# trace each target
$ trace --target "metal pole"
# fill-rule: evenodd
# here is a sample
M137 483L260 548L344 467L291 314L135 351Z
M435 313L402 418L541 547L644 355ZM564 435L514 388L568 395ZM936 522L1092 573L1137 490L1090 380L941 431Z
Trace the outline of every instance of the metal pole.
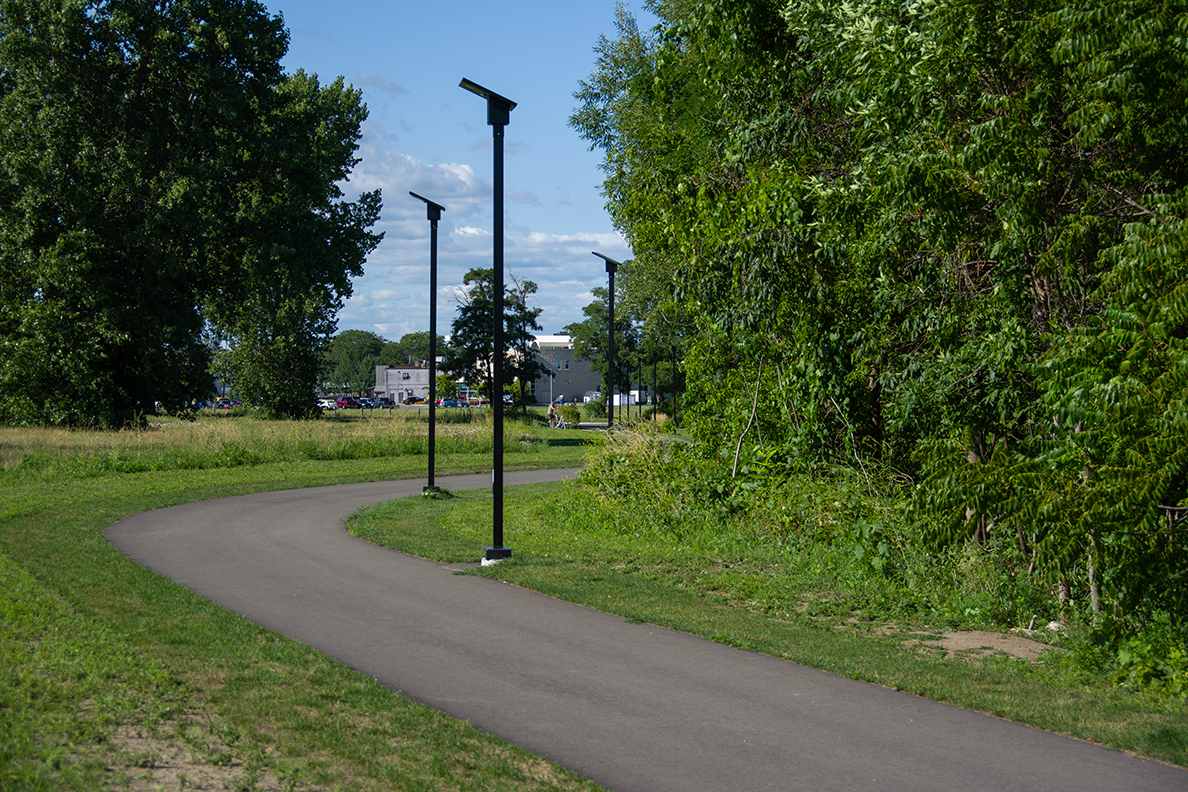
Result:
M494 188L493 205L494 209L493 296L493 385L492 404L494 423L493 432L494 438L492 481L493 505L493 546L486 549L485 561L497 561L511 556L511 550L503 545L503 371L504 357L503 308L504 286L503 250L504 246L504 127L510 122L510 111L516 107L516 103L465 78L459 86L487 100L488 124L493 128L494 158Z
M608 399L607 403L608 411L608 430L613 427L614 404L614 300L615 293L614 286L614 275L617 268L621 263L597 252L591 254L604 260L606 264L606 270L608 274L609 292L608 343Z
M493 307L494 367L492 404L494 412L493 523L493 546L488 553L488 558L501 556L491 556L492 551L497 552L503 550L503 430L504 308L504 128L502 124L493 124L494 160L494 260Z
M642 399L642 389L644 382L642 376L642 356L637 362L637 417L642 421L642 408L643 404Z
M671 346L672 362L672 378L673 416L674 427L676 426L677 414L677 379L676 356L675 345Z
M430 429L428 441L428 477L427 486L423 488L423 493L440 491L435 484L435 441L436 385L436 303L437 281L437 236L438 222L444 207L410 191L410 195L426 202L428 219L431 225L430 271L429 366L429 415Z
M659 406L658 393L658 378L656 364L656 357L655 350L653 347L652 352L653 374L653 383L652 404L653 408L652 419L654 423L657 419L656 414Z
M436 407L436 303L437 281L437 220L431 222L431 262L430 285L430 316L429 363L429 414L430 430L428 444L428 490L436 493L438 489L435 485L435 429Z
M615 368L614 353L615 349L614 340L614 299L615 295L614 288L614 268L608 262L609 294L608 345L608 430L613 427L615 382L614 383Z

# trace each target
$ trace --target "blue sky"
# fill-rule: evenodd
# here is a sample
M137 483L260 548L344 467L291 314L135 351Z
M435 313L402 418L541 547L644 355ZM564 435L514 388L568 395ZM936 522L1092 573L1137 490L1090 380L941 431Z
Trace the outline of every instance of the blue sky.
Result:
M517 102L505 131L505 265L508 275L537 282L543 334L558 333L565 324L582 320L582 308L592 300L591 288L607 283L604 264L591 250L622 260L632 255L602 206L600 157L567 125L579 81L592 74L599 35L614 39L615 0L376 2L265 1L269 12L282 14L291 37L285 68L316 73L324 84L340 76L361 91L370 112L359 151L362 160L344 189L348 196L379 187L383 190L384 210L378 229L387 235L354 283L354 294L339 315L339 329L369 330L394 341L409 332L429 329L429 226L424 205L407 194L412 190L447 207L439 224L437 330L445 336L456 311L455 295L468 268L492 265L492 138L484 100L458 87L463 76ZM624 3L647 28L654 22L639 0Z

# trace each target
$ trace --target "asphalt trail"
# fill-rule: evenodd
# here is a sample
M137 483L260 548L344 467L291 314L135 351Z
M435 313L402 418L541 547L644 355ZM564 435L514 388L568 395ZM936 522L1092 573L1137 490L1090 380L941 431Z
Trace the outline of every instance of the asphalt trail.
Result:
M1126 792L1188 791L1188 772L1035 729L645 624L639 624L484 578L452 574L462 566L436 564L377 547L346 534L344 520L361 507L420 492L419 480L289 490L198 502L133 515L108 529L108 540L135 560L234 611L317 649L413 698L533 751L619 792L663 792L901 790L914 792L968 790L1059 790ZM575 470L505 473L505 485L522 484L575 476ZM490 474L437 479L452 491L490 486Z

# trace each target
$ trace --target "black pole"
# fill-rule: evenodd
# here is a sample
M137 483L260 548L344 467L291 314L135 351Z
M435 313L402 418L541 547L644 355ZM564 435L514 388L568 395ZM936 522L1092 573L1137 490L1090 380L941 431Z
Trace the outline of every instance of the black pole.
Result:
M655 350L653 347L652 351L653 373L653 391L652 396L653 402L652 404L653 408L652 419L654 423L657 419L656 415L659 405L658 392L658 378L656 364L656 357Z
M609 282L608 350L608 392L607 397L608 421L607 426L608 430L613 427L614 404L614 300L615 295L614 284L614 274L620 263L597 252L592 253L605 261Z
M642 405L643 407L642 396L643 377L642 372L642 355L637 361L637 406L638 404L637 414L638 418L642 421Z
M608 430L613 427L614 410L615 376L614 313L614 268L608 264L609 296L608 348Z
M428 219L431 225L430 268L429 367L429 417L430 429L428 441L428 477L427 486L423 488L423 493L438 492L439 488L435 486L435 424L436 402L436 303L437 281L437 236L438 222L444 207L410 191L410 195L426 203Z
M674 428L676 426L677 414L677 379L676 356L675 345L671 346L672 362L672 390L673 406L672 415Z
M493 343L494 347L492 408L494 412L493 489L493 546L488 551L488 558L504 556L491 556L492 552L503 550L503 419L504 341L504 264L503 257L504 235L504 208L503 204L504 182L504 126L499 124L493 124L494 162L494 228Z
M516 107L516 103L464 78L459 86L487 100L488 124L493 128L494 158L494 183L493 212L494 216L493 289L493 385L492 404L494 423L493 432L494 438L492 481L493 505L493 546L487 549L485 557L486 561L497 561L511 556L511 550L503 545L503 394L504 340L503 325L504 271L503 264L504 230L504 127L510 122L510 111Z
M435 480L435 457L436 369L436 303L437 281L437 219L431 223L431 262L430 285L430 328L429 351L429 406L430 430L428 448L428 487L430 491L436 491Z

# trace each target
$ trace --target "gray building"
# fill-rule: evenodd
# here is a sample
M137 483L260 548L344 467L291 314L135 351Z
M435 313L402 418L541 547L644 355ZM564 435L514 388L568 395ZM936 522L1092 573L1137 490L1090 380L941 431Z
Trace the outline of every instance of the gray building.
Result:
M535 396L537 404L547 404L550 400L581 403L593 393L600 390L602 379L600 374L590 370L589 362L576 359L571 338L567 335L537 336L531 345L537 360L547 368L548 373L535 380Z
M374 396L392 398L396 403L402 403L407 397L416 396L427 399L429 394L430 370L427 366L393 366L377 365Z

